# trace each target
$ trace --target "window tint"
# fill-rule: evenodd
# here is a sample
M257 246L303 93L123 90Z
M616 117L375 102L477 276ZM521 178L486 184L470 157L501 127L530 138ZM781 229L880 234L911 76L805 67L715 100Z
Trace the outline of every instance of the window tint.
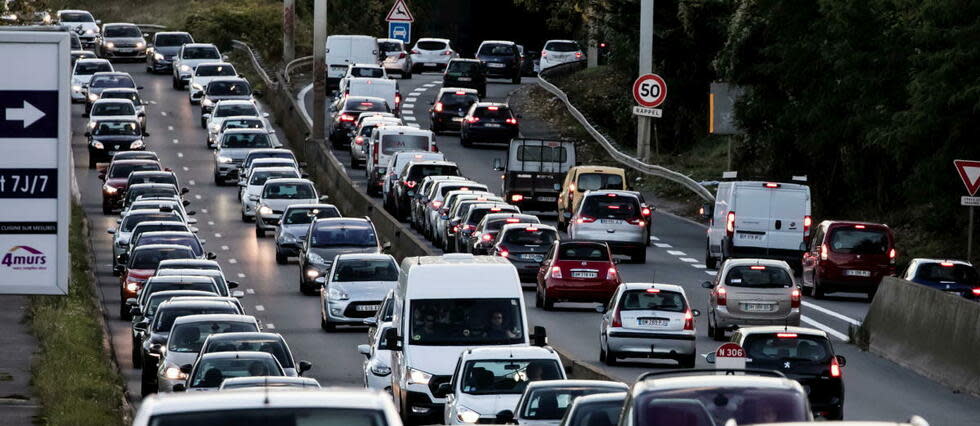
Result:
M384 71L382 68L366 67L355 67L351 69L351 76L355 77L378 78L384 78Z
M217 49L210 47L184 47L182 57L185 59L220 59L220 54Z
M788 272L781 268L768 266L736 266L729 270L725 278L725 284L729 286L738 287L769 288L787 288L793 285L792 279Z
M578 387L574 388L548 388L537 390L527 398L521 417L533 420L558 420L562 418L565 412L571 404L577 397L599 393L607 393L615 390L608 388L595 388Z
M419 181L423 178L429 176L459 176L458 168L454 165L413 165L406 178L409 181Z
M111 26L106 28L104 32L104 36L108 38L141 38L142 34L138 27L134 26Z
M391 52L399 52L403 51L403 47L401 43L393 42L379 42L378 44L381 51L386 53Z
M233 66L229 65L198 65L195 70L195 75L203 77L224 76L237 76L237 73Z
M299 178L298 173L293 170L285 171L267 171L257 170L253 172L250 180L249 185L264 185L267 180L277 178Z
M570 419L568 426L584 426L607 425L611 426L617 423L622 409L623 401L611 401L592 403L585 405L576 405L574 417Z
M173 324L177 318L190 315L211 314L238 314L237 310L230 305L222 307L180 308L160 309L154 319L153 331L158 332L169 332L172 328ZM183 289L189 289L184 285Z
M289 225L304 224L312 223L314 218L319 219L337 217L342 217L336 208L319 208L315 209L303 208L291 208L285 218L285 224ZM311 210L315 212L313 215L310 214Z
M168 351L177 352L191 352L195 353L200 351L206 339L213 334L239 332L256 332L260 331L253 324L242 322L236 322L211 321L207 322L183 324L173 329L168 341Z
M411 301L410 309L411 345L463 346L515 344L525 343L521 307L518 299L492 298L470 299L450 298L452 299L417 299Z
M643 290L631 290L623 293L620 309L624 311L635 310L655 310L673 312L686 312L687 306L684 297L680 293L669 291L661 291L654 293Z
M952 266L944 266L939 263L924 263L919 266L916 273L915 279L937 282L952 282L971 285L980 285L980 278L976 269L971 266L959 264L952 264Z
M134 106L130 103L120 102L102 102L94 105L90 114L96 116L128 115L135 115L136 113Z
M595 173L584 173L579 175L578 179L577 190L580 192L591 190L621 190L625 189L623 182L622 176L617 174Z
M273 356L285 368L293 368L293 361L289 355L283 341L278 339L242 339L214 341L208 348L206 348L205 353L238 351L249 352L264 352Z
M399 270L396 264L389 259L347 259L341 261L336 267L331 282L384 281L397 281Z
M111 64L107 62L98 61L98 62L76 62L75 72L76 75L91 75L97 72L109 72L113 71Z
M242 120L225 120L222 124L222 130L233 129L264 129L264 124L261 120L255 119L244 119Z
M445 109L467 109L474 103L479 101L479 97L475 93L460 92L464 94L459 94L455 92L445 92L440 99Z
M302 183L279 183L272 185L266 185L262 197L269 199L311 199L316 198L316 192L309 183L304 182Z
M99 76L94 76L90 83L90 87L99 88L135 88L136 86L131 77L127 75L101 75Z
M99 121L92 134L99 136L139 136L140 134L138 123L127 121Z
M346 247L354 246L361 247L368 247L377 246L377 239L373 227L364 225L350 224L344 224L342 225L335 224L331 225L318 227L313 233L311 237L311 244L313 248Z
M549 246L558 239L557 233L553 230L547 229L525 228L523 229L516 229L507 231L502 239L503 243L526 246Z
M196 367L195 374L190 383L192 388L197 387L218 387L225 378L237 377L270 376L283 376L281 369L274 359L264 357L256 359L239 358L227 359L205 359L200 361L201 364ZM237 419L236 424L241 424L241 420Z
M191 258L195 257L190 248L170 248L139 250L135 250L130 263L130 269L156 269L160 260L170 259Z
M461 76L476 75L482 74L483 70L481 62L467 61L451 61L446 72L447 75L455 77Z
M485 119L505 120L513 117L511 110L505 106L491 106L489 107L478 107L473 111L473 116ZM525 149L523 145L520 149Z
M150 426L232 426L253 425L276 426L326 425L365 426L376 426L386 424L386 419L380 410L336 408L291 408L255 408L230 410L198 411L183 413L156 415L150 421Z
M247 96L251 95L251 87L247 82L240 80L236 80L234 81L213 81L208 84L207 89L207 94L213 96Z
M485 394L491 395L500 394L521 394L530 382L541 380L557 380L562 379L558 363L553 360L542 359L544 360L499 360L473 361L467 362L462 373L460 388L463 393L478 395Z
M566 245L561 245L558 250L558 260L565 260L603 261L609 261L610 257L607 247L605 245L593 244L568 244Z
M192 43L193 41L189 34L158 34L155 39L155 46L160 47L180 46L187 43Z
M73 12L69 12L60 14L60 22L95 22L94 18L89 13Z
M618 196L614 197L604 196L592 196L586 198L582 205L581 214L589 217L621 220L632 219L640 216L639 202L635 198L631 197Z
M126 163L118 164L119 163L111 165L109 176L111 178L117 178L128 177L133 171L159 171L161 169L158 163L130 164L124 164Z
M198 239L192 236L148 236L144 234L139 240L135 240L136 245L161 244L174 244L186 246L190 248L195 256L203 256L204 251Z
M244 149L267 148L271 148L272 146L271 142L265 133L235 133L233 134L225 134L221 146L223 148L240 148Z
M578 44L574 42L566 42L562 41L560 42L550 42L545 45L544 50L548 51L557 52L575 52L581 50Z
M382 137L382 154L389 155L396 152L409 151L428 151L430 140L428 136L414 135L389 134Z
M647 426L675 426L679 424L698 425L724 424L730 419L735 419L738 424L747 424L789 422L807 422L809 416L806 395L793 390L749 387L729 388L705 386L683 389L668 389L645 392L634 399L634 407L635 424Z
M416 45L418 49L425 50L440 50L447 49L448 45L444 42L440 41L433 41L419 41Z
M536 162L559 162L563 163L567 161L567 151L563 146L522 145L518 147L517 157L519 161Z
M830 251L838 253L873 255L884 255L888 252L889 244L887 233L882 230L841 228L832 231L830 238Z
M251 104L227 104L225 105L220 105L214 113L216 117L245 116L258 116L258 112L255 106Z
M492 44L488 43L483 45L479 50L478 55L483 56L513 56L517 55L516 48L514 45L504 44Z

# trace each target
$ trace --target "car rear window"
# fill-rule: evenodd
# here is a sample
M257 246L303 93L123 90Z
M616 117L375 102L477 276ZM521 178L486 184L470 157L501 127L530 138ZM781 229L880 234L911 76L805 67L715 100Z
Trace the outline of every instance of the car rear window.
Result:
M559 162L563 163L567 161L567 151L565 147L561 146L523 145L518 147L517 156L518 160L526 162Z
M429 137L422 135L409 135L391 134L382 136L382 154L389 155L396 152L413 151L427 151L429 148Z
M305 182L303 183L279 183L272 185L266 185L263 192L262 198L271 199L311 199L316 198L315 191L311 185Z
M135 109L132 103L120 102L102 102L93 106L92 110L89 114L96 116L130 115L135 115L136 113Z
M752 387L693 386L688 388L678 389L670 388L645 392L634 399L635 424L647 426L676 426L681 423L676 419L684 419L686 425L723 425L730 419L735 419L738 424L749 424L787 422L810 422L806 395L793 389Z
M403 47L401 43L393 42L378 42L379 48L382 52L399 52L403 50Z
M452 61L447 68L446 74L454 77L478 74L482 72L482 65L480 62L466 61Z
M477 107L474 111L473 115L480 118L487 119L493 119L504 120L514 118L510 108L503 106L489 106L487 107Z
M257 338L251 339L219 340L210 345L203 353L225 352L254 352L256 351L268 353L274 357L279 361L283 368L293 368L293 363L291 357L287 355L287 351L283 341L278 339L270 339Z
M486 56L513 56L517 54L515 45L494 43L483 44L477 55Z
M600 261L609 261L610 257L607 246L598 244L569 244L558 247L558 260Z
M161 260L171 259L194 258L192 250L188 247L180 248L164 248L160 249L156 248L143 250L135 250L130 266L131 269L155 269Z
M201 65L196 67L195 74L197 76L205 77L220 76L237 76L237 73L232 65Z
M826 338L818 336L802 335L789 332L784 333L764 334L750 334L744 340L743 345L748 357L754 362L779 361L790 361L820 363L828 362L830 357L833 353L830 345Z
M382 68L366 67L354 67L351 71L351 76L355 77L376 78L384 78L384 71Z
M142 164L112 164L109 175L110 178L117 178L128 177L132 172L139 171L159 171L161 169L158 163L146 163Z
M398 281L398 268L396 264L389 259L344 259L338 264L332 277L331 282L356 282L379 281Z
M244 81L211 81L207 87L207 94L213 96L248 96L252 94L250 85Z
M433 41L419 41L416 46L420 49L425 50L441 50L447 48L447 43L440 41Z
M75 73L77 75L91 75L97 72L109 72L113 71L111 65L107 62L98 61L98 62L76 62Z
M498 231L504 226L508 224L517 223L538 223L536 221L524 218L518 218L510 218L498 219L490 221L486 224L485 229L487 231Z
M616 196L614 197L601 195L588 197L584 201L582 207L581 214L587 216L595 218L620 219L618 220L637 218L640 214L640 208L639 203L634 197Z
M836 253L871 255L883 255L887 253L889 249L889 240L886 232L882 230L872 229L839 228L831 232L829 250Z
M781 268L761 265L746 265L744 266L736 266L729 270L725 278L725 284L729 286L738 287L769 288L786 288L792 286L793 282L791 277L787 271Z
M386 102L373 101L354 99L352 99L347 101L344 108L346 111L369 112L390 112Z
M338 247L346 247L353 246L366 247L377 246L377 240L374 229L370 226L365 225L347 224L318 227L313 233L311 240L311 245L315 248Z
M94 129L92 133L98 136L139 136L140 134L138 123L133 121L99 121Z
M976 269L971 266L960 264L946 264L952 266L945 266L940 263L926 263L920 265L917 270L915 278L918 279L936 282L954 282L962 284L975 285L980 285L980 278Z
M229 305L227 307L187 308L175 308L158 310L155 316L153 330L158 332L163 331L169 332L172 328L173 324L177 318L184 316L210 314L239 314L233 306Z
M559 238L555 230L547 229L542 229L531 227L526 228L510 230L506 232L502 239L503 243L525 246L549 246Z
M288 225L307 224L312 223L314 218L319 219L337 217L341 217L340 212L335 207L313 208L290 208L285 218L285 224ZM311 215L311 211L316 212Z
M622 176L617 174L597 173L584 173L579 175L578 179L577 190L580 192L591 190L620 190L624 189L623 180Z
M459 176L459 171L457 166L444 164L445 165L414 165L409 172L406 179L410 181L418 181L427 176Z
M86 12L67 12L59 15L59 17L62 22L94 22L92 15Z
M574 42L554 41L546 44L544 50L548 51L557 52L572 52L579 51L580 49L579 45Z
M442 103L444 108L456 109L463 108L467 108L474 103L479 101L479 97L475 93L461 92L445 92L438 101Z
M487 214L496 213L505 213L507 212L520 213L516 207L507 205L498 205L498 206L483 208L475 208L470 211L466 223L470 225L477 225Z
M684 296L677 292L654 289L647 290L631 290L624 293L622 297L622 301L620 305L620 310L626 311L637 310L655 310L673 312L686 312L687 306Z
M225 134L221 146L223 148L242 149L271 148L272 145L268 137L265 133L237 133L235 134Z

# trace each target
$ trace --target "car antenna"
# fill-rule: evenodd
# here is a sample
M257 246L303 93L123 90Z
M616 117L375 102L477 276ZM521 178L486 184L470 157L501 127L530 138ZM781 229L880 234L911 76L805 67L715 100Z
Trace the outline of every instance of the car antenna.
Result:
M265 384L264 389L264 404L267 405L270 403L269 398L269 390L268 375L266 375L264 379Z

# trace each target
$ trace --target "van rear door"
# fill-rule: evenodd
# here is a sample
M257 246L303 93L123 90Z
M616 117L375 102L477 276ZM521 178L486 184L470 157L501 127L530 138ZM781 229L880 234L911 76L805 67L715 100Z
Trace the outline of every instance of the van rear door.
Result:
M770 193L768 233L766 240L766 247L770 249L787 250L801 250L804 234L804 217L810 214L810 201L809 194L805 187L794 185L781 185L777 188L766 188Z
M349 65L352 46L352 41L350 36L330 36L327 41L327 51L326 56L328 78L342 78L345 74Z
M764 187L761 183L750 182L740 183L734 183L733 205L732 209L735 213L735 233L733 237L733 245L740 247L747 247L766 248L769 228L771 194L769 189Z

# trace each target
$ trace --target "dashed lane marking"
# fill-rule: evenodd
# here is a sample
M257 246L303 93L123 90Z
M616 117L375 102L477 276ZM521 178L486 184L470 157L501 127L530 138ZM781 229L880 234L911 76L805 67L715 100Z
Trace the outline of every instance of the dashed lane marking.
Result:
M717 271L710 270L706 270L705 273L712 276L716 276L717 275Z
M658 237L651 235L650 238L651 241L658 241L660 240L659 237Z
M270 330L275 330L276 328L275 324L271 323L267 323L264 328Z
M669 244L665 243L654 243L655 246L659 248L671 248L673 247Z
M698 269L706 269L706 265L702 264L692 264L691 266Z
M179 140L177 139L172 139L172 143L175 144L179 144Z
M201 212L205 214L209 213L208 212L208 209L201 209Z
M167 112L165 111L161 111L161 115L163 116L167 116Z
M228 261L229 264L236 264L239 262L236 259L232 258L231 257Z
M837 318L854 325L860 325L863 323L857 320L838 313L828 309L815 304L804 301L803 300L802 305L833 317Z
M208 221L208 223L207 221L208 225L213 226L216 224L212 221Z
M177 155L178 158L183 158L184 155L182 154L184 153L178 152Z
M200 194L195 194L195 199L199 200L203 198L202 197Z
M698 260L693 258L687 257L682 257L678 260L680 260L684 262L693 264L698 262Z
M667 252L672 255L677 256L686 256L686 253L676 250L668 250Z
M189 180L188 183L193 186L197 184L196 183L194 180Z
M182 166L182 170L184 171L188 171L190 170L189 167L185 166Z
M407 97L405 100L405 102L409 103L418 101L417 100L417 97Z
M174 131L174 127L172 126L168 126L168 131Z
M239 273L237 274L239 278L244 278L247 276L243 273Z
M413 116L407 116L407 115L403 117L406 121L413 121L411 122L417 121L415 117Z
M429 84L424 84L423 87L428 87L426 88L433 87L437 84L433 83L427 83Z
M152 100L150 100L149 103L153 105L156 105L157 103L156 101Z
M407 103L402 105L402 108L414 108L415 104L413 103Z
M220 233L214 233L214 237L217 238L222 238L222 234Z
M265 307L262 305L256 305L255 308L256 311L260 312L265 311Z
M221 250L225 251L229 250L229 247L227 245L223 245L219 248L221 248Z
M250 288L245 290L246 294L255 294L255 290Z

